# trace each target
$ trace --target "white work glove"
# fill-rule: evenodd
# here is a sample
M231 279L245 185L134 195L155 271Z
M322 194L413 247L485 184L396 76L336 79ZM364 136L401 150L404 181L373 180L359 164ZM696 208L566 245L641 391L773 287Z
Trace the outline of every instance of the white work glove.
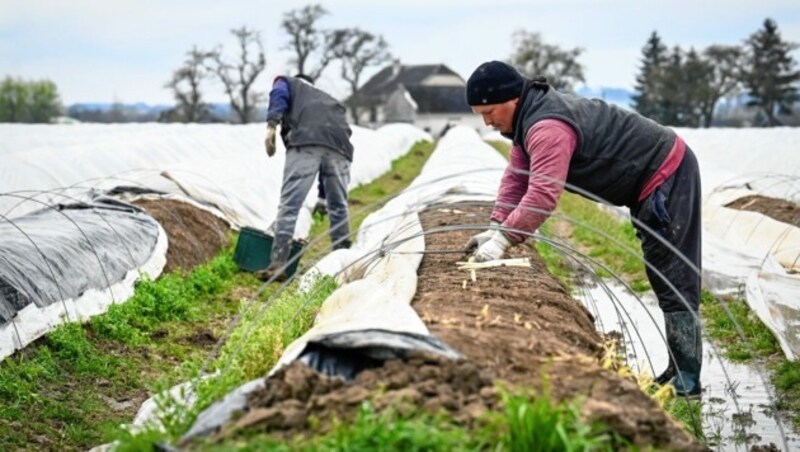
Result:
M504 234L499 230L492 231L491 237L481 245L478 248L472 256L472 262L485 262L500 259L504 254L507 248L509 248L512 244L510 240L506 238Z
M492 222L489 229L485 231L475 235L470 238L463 248L465 252L472 252L478 248L491 238L495 230L500 227L500 223Z
M275 154L276 150L276 129L274 125L269 125L267 128L267 132L265 142L266 152L269 157L271 157Z

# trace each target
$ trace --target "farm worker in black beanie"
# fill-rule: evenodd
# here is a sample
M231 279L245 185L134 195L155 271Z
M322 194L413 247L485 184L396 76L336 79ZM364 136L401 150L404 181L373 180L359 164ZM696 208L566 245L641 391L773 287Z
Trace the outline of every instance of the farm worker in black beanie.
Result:
M660 383L672 382L680 396L699 396L701 389L702 343L698 312L700 293L701 241L700 180L697 162L693 152L674 131L642 116L595 99L591 100L555 91L543 78L525 79L511 65L498 61L489 61L479 66L468 79L466 97L474 112L481 115L486 125L494 127L513 142L508 166L502 178L488 230L471 238L466 246L475 261L487 261L501 258L508 247L523 241L537 230L555 208L564 188L594 200L629 208L647 263L647 275L664 313L667 343L670 353L669 367L656 379Z

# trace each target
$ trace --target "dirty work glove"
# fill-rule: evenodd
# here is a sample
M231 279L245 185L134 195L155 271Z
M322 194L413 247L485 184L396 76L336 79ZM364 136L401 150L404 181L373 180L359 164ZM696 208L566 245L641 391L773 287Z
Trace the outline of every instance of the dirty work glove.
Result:
M473 255L473 262L484 262L501 259L507 248L511 246L511 241L499 230L492 231L491 237L481 245L478 248Z
M484 243L490 239L495 230L500 227L500 223L495 222L491 222L489 229L481 233L477 234L470 238L463 248L465 252L471 252L477 249Z
M268 156L271 157L275 154L276 150L276 129L274 125L269 125L267 128L267 132L265 142L266 151Z

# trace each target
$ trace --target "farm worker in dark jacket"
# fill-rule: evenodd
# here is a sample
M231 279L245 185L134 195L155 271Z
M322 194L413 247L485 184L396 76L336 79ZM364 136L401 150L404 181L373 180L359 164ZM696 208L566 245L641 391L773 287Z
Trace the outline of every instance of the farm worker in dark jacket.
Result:
M475 261L487 261L501 258L508 247L523 241L539 227L554 209L564 189L630 209L648 266L646 271L663 313L670 360L667 370L656 379L660 383L672 382L680 396L700 395L700 374L702 362L701 328L697 314L700 296L701 237L700 180L697 161L692 151L674 131L642 116L596 100L591 100L557 92L542 79L528 80L509 65L495 60L479 65L467 81L467 100L474 112L481 115L486 125L494 127L513 142L509 164L502 178L488 230L471 238L467 245Z
M281 124L281 136L286 148L286 155L280 203L275 224L271 261L267 269L258 272L257 276L262 279L270 279L288 261L299 211L319 172L325 193L330 224L329 232L335 249L350 247L347 191L354 148L350 142L351 130L346 120L346 111L344 106L330 95L315 87L309 77L301 74L294 77L280 76L275 79L270 93L267 120L266 152L270 158L276 153L276 127Z

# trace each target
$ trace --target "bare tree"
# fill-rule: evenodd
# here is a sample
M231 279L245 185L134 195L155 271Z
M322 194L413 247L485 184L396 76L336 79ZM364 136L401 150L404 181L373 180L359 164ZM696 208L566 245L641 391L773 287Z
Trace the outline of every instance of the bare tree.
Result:
M700 106L702 113L703 127L710 127L713 117L714 111L719 100L731 93L740 86L739 74L743 52L740 46L712 45L703 51L703 58L710 68L710 78L707 85L707 89L703 91L704 96L700 101Z
M388 45L382 36L373 34L356 28L350 29L337 29L329 34L328 40L334 57L341 61L341 76L349 84L351 96L355 94L359 87L362 74L366 68L381 64L391 59L391 55L388 51ZM356 106L352 103L351 110L354 123L358 124L358 115Z
M518 68L522 74L528 77L544 76L552 86L558 90L573 91L573 85L577 82L585 82L583 65L576 60L584 50L580 48L564 50L555 45L544 43L539 33L518 30L513 33L512 38L514 42L514 50L511 56L510 64Z
M265 94L253 90L254 83L266 66L266 61L259 32L242 27L242 28L230 30L237 38L239 45L239 59L234 63L229 63L223 60L220 49L213 52L213 59L216 65L213 69L223 84L225 91L229 98L231 106L241 123L245 124L251 121L257 104L265 100ZM255 49L254 56L250 56L253 49Z
M176 103L171 115L184 122L197 122L209 117L208 105L203 101L200 86L201 82L210 77L211 73L206 64L208 59L214 56L213 52L202 51L194 47L189 51L183 65L174 71L172 78L164 87L172 90Z
M328 14L328 10L317 4L306 6L302 9L294 10L285 13L281 25L289 36L289 41L283 48L293 51L295 55L289 62L296 67L297 73L307 75L314 80L318 78L334 57L331 52L331 37L329 33L319 28L317 24L320 18ZM312 67L310 60L314 54L319 54L317 64Z

